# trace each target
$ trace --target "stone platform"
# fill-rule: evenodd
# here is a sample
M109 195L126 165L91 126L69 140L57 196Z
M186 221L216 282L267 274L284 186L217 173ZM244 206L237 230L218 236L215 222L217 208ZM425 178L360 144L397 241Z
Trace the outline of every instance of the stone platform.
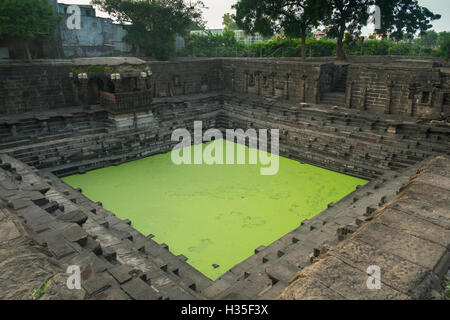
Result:
M320 255L315 263L298 273L281 295L281 299L429 299L433 296L432 289L442 290L440 286L443 275L447 274L450 264L450 176L450 159L445 157L437 157L425 164L400 191L396 198L376 211L372 220L365 223L349 238L330 250ZM381 271L381 289L368 289L366 282L369 277L367 267L377 265Z

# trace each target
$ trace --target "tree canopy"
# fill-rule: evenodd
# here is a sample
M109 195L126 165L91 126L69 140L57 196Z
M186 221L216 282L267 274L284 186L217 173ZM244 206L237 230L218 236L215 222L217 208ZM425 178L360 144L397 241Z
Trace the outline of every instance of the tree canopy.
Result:
M51 36L55 30L57 26L58 19L53 8L47 0L0 0L0 38L4 38L22 41L29 59L31 60L31 54L29 48L30 41Z
M119 21L126 24L133 24L127 27L128 33L125 40L136 47L138 54L141 48L144 53L158 59L168 59L174 51L176 34L185 35L187 30L193 25L202 25L202 17L201 10L205 5L200 1L168 0L92 0L92 3L99 6L114 18Z
M439 47L439 51L440 55L446 58L446 59L450 59L450 32L441 32L439 34L437 42Z
M390 34L391 38L398 40L402 39L407 35L413 35L419 32L422 34L426 31L432 28L431 22L441 18L441 15L435 14L425 7L421 7L418 2L418 0L401 0L397 1L387 0L376 0L376 5L380 6L381 14L381 29L376 31L379 33L386 34Z
M237 30L238 28L237 24L235 20L235 15L229 13L225 13L222 18L223 20L222 25L226 28L224 29L233 30Z
M240 0L234 7L236 10L236 19L238 26L250 33L258 32L264 36L269 36L282 31L287 37L292 38L302 37L302 45L302 58L304 59L306 55L305 50L306 37L308 29L318 26L320 22L329 14L329 6L327 0Z
M429 47L433 48L437 46L438 37L439 37L438 33L433 30L426 31L426 32L420 36L419 40L418 40L420 45L424 47Z
M419 5L417 0L321 0L317 1L301 0L239 0L234 7L237 11L236 18L238 26L249 32L258 32L265 35L281 31L287 36L305 38L308 29L322 25L326 27L328 37L337 39L336 52L339 60L346 59L343 47L343 41L346 34L356 37L361 34L361 29L368 23L368 19L374 14L369 9L375 5L379 6L381 13L381 28L377 33L389 34L398 40L418 32L423 33L431 28L431 22L441 17L428 9Z

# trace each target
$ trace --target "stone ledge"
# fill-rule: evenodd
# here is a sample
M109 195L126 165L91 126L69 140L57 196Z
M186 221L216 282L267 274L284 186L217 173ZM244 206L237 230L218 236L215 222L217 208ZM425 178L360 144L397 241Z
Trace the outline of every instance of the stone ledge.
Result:
M448 225L444 220L442 224L436 218L429 222L429 213L424 218L415 216L422 211L414 206L408 210L415 212L410 216L405 212L400 213L392 208L399 208L398 204L409 197L411 188L432 206L440 207L445 204L447 208L439 212L446 219L450 218L449 201L450 191L440 187L445 186L446 172L440 178L436 175L430 176L427 172L450 166L450 159L445 157L436 157L420 169L415 177L402 190L395 200L378 210L373 221L368 222L349 238L321 257L319 261L298 273L289 286L281 295L280 299L327 299L329 290L340 294L330 297L336 299L423 299L429 297L431 290L447 271L450 265L450 257L448 249L450 244L450 235ZM368 278L367 268L372 265L378 265L381 270L382 290L367 290L366 282ZM424 185L433 186L433 192ZM344 274L348 274L351 277L345 280ZM339 275L333 282L329 280ZM325 270L333 270L327 274ZM433 196L437 193L438 197Z

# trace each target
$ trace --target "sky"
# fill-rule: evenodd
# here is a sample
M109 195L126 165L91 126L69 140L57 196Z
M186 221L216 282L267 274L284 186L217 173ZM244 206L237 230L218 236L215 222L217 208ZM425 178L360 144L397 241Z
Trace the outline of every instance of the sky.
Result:
M222 23L222 16L226 13L234 13L234 10L230 7L238 1L236 0L202 0L208 8L204 10L204 18L207 22L207 28L212 29L218 29L223 28ZM442 18L440 20L433 22L434 30L438 32L445 31L450 31L450 0L419 0L420 5L424 6L431 10L432 12L441 14ZM89 4L90 0L57 0L61 3L82 4ZM363 34L374 31L368 28L364 28ZM100 16L108 16L101 13L97 11L97 15Z

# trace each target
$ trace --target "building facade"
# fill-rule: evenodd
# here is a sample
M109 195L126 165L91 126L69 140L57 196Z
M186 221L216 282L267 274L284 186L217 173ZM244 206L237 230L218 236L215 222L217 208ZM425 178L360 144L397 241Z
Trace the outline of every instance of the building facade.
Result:
M273 39L273 37L269 39L264 39L261 34L257 33L253 35L248 34L243 30L230 30L234 32L237 40L246 44L251 44L255 43L268 41ZM206 34L210 33L213 35L220 35L224 33L225 29L208 29L206 30L197 30L191 31L191 34L204 35L208 35Z
M123 40L127 33L123 25L116 24L110 19L97 17L94 8L89 5L76 5L80 8L81 20L80 28L69 29L68 22L73 13L68 11L69 4L56 3L56 12L63 17L59 25L59 30L63 52L65 56L70 58L75 57L92 57L128 54L131 50L131 46Z

